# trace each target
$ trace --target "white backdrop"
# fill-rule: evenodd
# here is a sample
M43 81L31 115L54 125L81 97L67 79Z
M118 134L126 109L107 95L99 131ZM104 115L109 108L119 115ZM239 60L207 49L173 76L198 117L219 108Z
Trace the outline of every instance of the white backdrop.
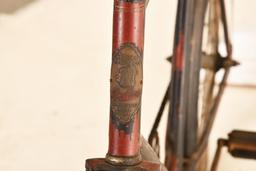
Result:
M7 14L0 11L0 123L0 170L7 171L14 171L18 170L25 171L52 171L56 170L69 171L79 171L84 170L84 160L89 157L103 157L107 151L107 140L109 101L109 79L110 73L112 29L112 1L66 0L38 0L11 14ZM144 64L144 82L142 116L142 133L147 137L169 79L170 66L165 59L172 52L173 33L176 2L169 0L156 1L152 0L147 10L145 51ZM231 83L256 83L255 74L256 59L252 57L256 55L253 41L256 37L256 23L254 19L254 7L256 3L252 0L247 0L248 4L243 1L235 1L232 31L234 31L233 38L235 42L235 55L245 63L232 73ZM228 88L222 103L217 121L217 125L214 129L211 141L211 157L214 151L217 137L223 137L234 128L249 129L256 130L255 120L256 89ZM241 171L256 170L256 163L249 161L236 160L224 154L219 170ZM0 5L6 0L0 0ZM164 127L160 128L164 131Z

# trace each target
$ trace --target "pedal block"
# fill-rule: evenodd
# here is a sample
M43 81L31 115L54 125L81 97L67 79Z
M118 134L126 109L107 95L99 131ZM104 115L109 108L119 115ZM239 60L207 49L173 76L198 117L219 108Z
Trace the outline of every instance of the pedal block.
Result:
M229 135L228 145L228 150L231 155L235 157L245 158L252 159L256 159L256 133L254 132L243 131L239 131L235 130L236 131L232 131Z

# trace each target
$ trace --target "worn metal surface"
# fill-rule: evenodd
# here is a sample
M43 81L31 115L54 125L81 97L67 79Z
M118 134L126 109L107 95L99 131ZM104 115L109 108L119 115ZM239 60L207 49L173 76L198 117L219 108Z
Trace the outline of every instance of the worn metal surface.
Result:
M141 156L143 160L143 161L140 160L138 164L134 165L131 165L130 161L131 159L133 163L134 158L124 157L119 157L119 161L117 161L113 164L108 162L110 161L109 160L103 159L90 159L86 161L86 170L89 171L167 171L164 166L160 163L159 159L156 154L151 147L142 136L141 139L140 146ZM120 161L121 158L121 163Z
M157 163L155 163L144 161L137 165L131 166L118 166L112 165L106 162L105 159L90 159L86 161L86 171L162 171L162 166Z
M198 134L197 127L197 103L198 91L199 77L201 53L201 45L204 16L207 2L206 0L202 0L184 1L180 0L179 3L176 24L175 40L172 67L172 82L170 92L170 100L171 102L167 129L166 144L166 165L169 170L176 170L180 171L184 170L194 170L195 162L186 162L195 151L197 144L197 138Z
M112 58L110 95L111 95L109 131L109 146L106 158L102 159L91 159L86 161L86 170L91 171L160 171L162 167L159 162L155 162L142 160L141 151L140 124L141 101L143 78L143 56L144 36L145 10L146 0L114 0L113 34L113 49ZM144 142L142 150L144 155L152 155L151 151L146 147ZM151 156L146 159L152 160L154 156Z
M178 3L177 14L176 19L175 36L174 40L173 57L172 69L171 80L172 78L169 94L169 101L171 101L169 108L169 112L168 119L166 137L166 143L165 152L166 150L165 159L165 164L168 170L177 171L181 171L183 166L184 139L184 114L181 108L181 94L183 89L182 86L182 81L184 54L184 36L185 18L186 6L187 0L179 0Z
M111 93L110 116L109 139L109 147L107 157L108 162L115 164L119 164L121 163L131 165L135 164L141 161L140 152L140 120L141 100L143 77L142 67L143 57L144 35L145 4L145 0L115 0L114 8L113 29L113 49L111 75ZM125 159L129 157L129 161Z
M167 170L163 164L162 165L157 155L148 143L144 138L145 137L141 137L140 148L140 149L142 160L140 160L138 164L132 165L128 162L133 162L134 158L124 157L118 157L118 161L115 161L115 163L109 163L109 160L106 160L106 158L102 159L104 158L88 159L86 162L86 170L89 171L167 171Z

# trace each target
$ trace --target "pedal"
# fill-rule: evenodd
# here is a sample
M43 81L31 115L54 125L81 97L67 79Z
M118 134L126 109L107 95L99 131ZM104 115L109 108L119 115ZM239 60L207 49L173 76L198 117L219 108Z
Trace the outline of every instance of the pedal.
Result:
M219 139L218 141L218 145L213 162L211 167L211 171L216 171L218 166L219 161L221 154L221 150L223 147L227 147L228 148L228 152L234 157L250 159L256 159L256 132L251 132L245 131L235 130L228 134L228 139Z
M251 159L256 159L256 132L252 132L242 131L235 130L230 133L229 136L228 145L227 143L229 153L233 156L236 157Z

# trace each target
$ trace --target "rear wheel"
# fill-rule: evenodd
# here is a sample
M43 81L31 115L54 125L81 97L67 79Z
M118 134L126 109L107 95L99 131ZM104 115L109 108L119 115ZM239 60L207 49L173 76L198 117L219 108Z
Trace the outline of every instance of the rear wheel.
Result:
M193 55L199 56L201 55L201 68L199 72L195 72L195 74L199 74L198 82L194 83L196 85L191 87L193 93L189 100L196 101L197 104L193 103L198 108L194 110L194 106L188 106L187 121L187 129L185 135L185 141L186 141L184 149L192 142L188 142L191 140L189 136L191 131L190 122L197 124L197 137L196 148L194 148L193 153L188 153L186 157L194 163L196 163L195 170L192 165L188 165L187 170L203 171L207 170L208 152L208 141L209 137L220 101L224 91L229 73L231 67L237 65L237 62L232 60L232 48L228 31L224 1L225 0L209 0L207 6L206 12L204 16L204 23L199 22L204 25L202 31L201 43L198 43L199 45L192 46L191 49L201 49L201 54L195 54ZM193 75L191 75L190 79L194 79ZM190 59L194 58L192 53ZM219 50L224 47L224 51ZM195 117L195 112L197 113L197 117ZM197 29L195 25L193 29ZM192 68L197 66L190 66ZM200 40L199 38L194 40ZM200 48L200 44L202 44Z
M149 138L149 142L156 151L159 152L159 143L158 139L157 128L165 106L169 100L170 104L166 143L166 165L169 170L174 169L178 170L182 169L192 171L203 171L207 170L208 152L207 153L209 136L216 114L227 80L230 68L238 63L232 60L232 49L228 32L225 9L224 0L180 0L177 15L175 38L174 54L171 59L173 71L177 68L177 49L181 48L183 55L183 67L179 84L177 84L177 74L172 74L171 83L166 93L155 123ZM181 40L180 30L182 30L182 17L184 17L185 10L184 35L183 43ZM224 53L220 51L220 46L225 47ZM186 10L181 8L186 3ZM179 90L178 98L174 98L177 94ZM179 162L183 163L181 167ZM168 93L170 98L168 100Z

